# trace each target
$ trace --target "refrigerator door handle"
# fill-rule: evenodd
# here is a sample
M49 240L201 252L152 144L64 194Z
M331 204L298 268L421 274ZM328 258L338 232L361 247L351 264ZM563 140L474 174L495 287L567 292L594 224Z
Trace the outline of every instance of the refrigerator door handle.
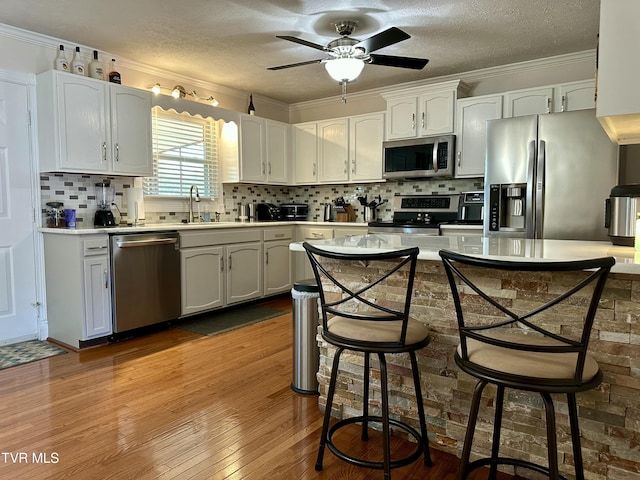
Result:
M535 234L534 238L538 239L542 239L543 235L543 221L544 199L544 184L546 161L546 142L540 139L539 144L536 171L536 178L535 193L536 197L535 204L535 215L536 219L535 226Z
M526 221L525 228L527 238L534 238L535 226L535 165L536 158L535 153L536 142L533 139L528 146L528 156L527 189L525 204L525 223Z

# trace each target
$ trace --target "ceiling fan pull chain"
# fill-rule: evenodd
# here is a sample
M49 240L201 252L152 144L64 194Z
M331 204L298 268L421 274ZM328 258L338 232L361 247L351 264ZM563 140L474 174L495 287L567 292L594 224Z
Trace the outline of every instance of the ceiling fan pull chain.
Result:
M342 81L341 83L342 91L342 95L341 99L342 103L346 103L347 101L346 97L347 89L347 83L346 81Z

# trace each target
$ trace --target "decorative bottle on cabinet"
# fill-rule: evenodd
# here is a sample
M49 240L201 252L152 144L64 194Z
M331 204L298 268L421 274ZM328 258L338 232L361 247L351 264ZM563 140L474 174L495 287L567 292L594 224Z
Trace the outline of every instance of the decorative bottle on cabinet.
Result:
M85 76L86 73L85 62L82 60L79 47L76 47L74 55L71 63L72 73L80 75Z
M121 76L116 67L116 63L115 59L111 59L111 67L109 73L109 82L119 84L121 84Z
M54 64L55 64L55 69L62 71L69 72L69 64L64 52L64 45L60 45Z
M89 64L88 72L90 77L95 79L104 80L103 68L102 64L98 59L98 51L94 49L93 54L93 60Z
M252 94L250 94L250 100L248 108L248 114L251 115L255 115L255 109L252 98Z

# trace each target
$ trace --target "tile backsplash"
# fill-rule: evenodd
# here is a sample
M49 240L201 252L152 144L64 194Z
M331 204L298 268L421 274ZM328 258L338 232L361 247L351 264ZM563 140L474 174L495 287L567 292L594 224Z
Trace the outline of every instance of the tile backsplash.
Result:
M234 221L238 215L238 203L309 203L308 221L322 221L323 205L342 196L347 203L351 203L356 213L358 223L363 221L363 213L357 197L366 195L370 200L379 196L390 201L378 210L380 220L390 220L393 213L390 200L396 194L407 195L444 194L483 189L483 179L429 179L417 181L391 181L381 183L289 186L239 184L223 184L223 201L219 203L225 207L220 216L220 221ZM64 208L76 209L76 220L78 228L92 228L96 205L95 184L107 178L116 189L116 202L125 221L127 212L127 190L133 186L133 177L107 177L99 175L61 174L40 174L40 186L43 224L47 209L46 202L57 201L64 203ZM187 212L155 211L160 209L146 204L146 223L176 222L187 218ZM117 210L113 208L116 221L121 220Z

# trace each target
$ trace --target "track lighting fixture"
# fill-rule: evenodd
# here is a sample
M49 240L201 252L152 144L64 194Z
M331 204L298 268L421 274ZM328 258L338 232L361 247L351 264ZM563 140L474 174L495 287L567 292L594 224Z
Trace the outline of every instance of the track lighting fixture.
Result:
M181 85L176 85L172 88L162 87L159 82L153 85L148 87L153 94L158 95L164 91L170 94L172 97L177 99L182 98L186 98L187 96L191 96L193 100L203 103L207 103L215 107L219 105L218 101L215 97L211 96L207 98L199 97L196 91L187 92L185 88Z

